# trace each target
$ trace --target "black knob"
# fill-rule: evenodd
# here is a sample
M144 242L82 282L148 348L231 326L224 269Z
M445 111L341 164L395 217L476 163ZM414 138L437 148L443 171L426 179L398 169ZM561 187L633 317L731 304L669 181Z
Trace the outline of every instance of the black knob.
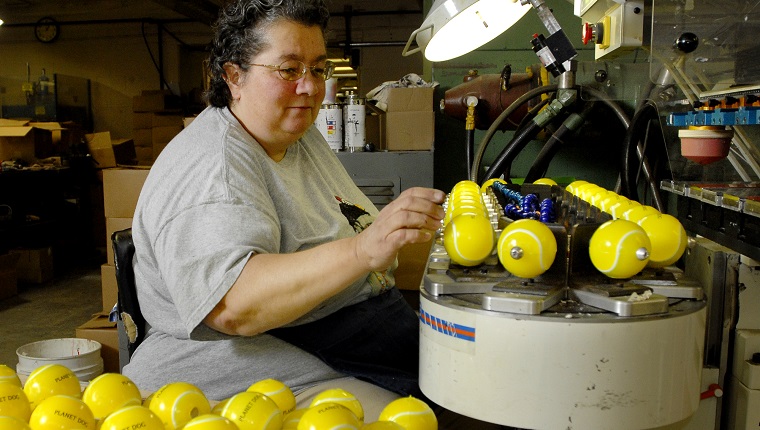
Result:
M602 83L607 80L608 74L605 70L597 70L595 73L594 77L595 79L598 83Z
M690 53L694 51L698 46L698 37L693 33L687 32L680 35L676 40L674 44L674 48L684 53Z

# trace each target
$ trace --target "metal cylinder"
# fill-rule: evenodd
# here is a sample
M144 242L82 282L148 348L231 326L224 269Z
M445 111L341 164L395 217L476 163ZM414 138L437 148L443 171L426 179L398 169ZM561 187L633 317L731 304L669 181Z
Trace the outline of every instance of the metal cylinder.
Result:
M352 91L347 91L346 96L345 103L343 107L344 137L345 147L348 152L361 152L366 142L365 128L366 112L365 100L359 97Z
M340 104L331 103L322 105L315 122L319 130L333 151L338 152L343 149L343 111Z

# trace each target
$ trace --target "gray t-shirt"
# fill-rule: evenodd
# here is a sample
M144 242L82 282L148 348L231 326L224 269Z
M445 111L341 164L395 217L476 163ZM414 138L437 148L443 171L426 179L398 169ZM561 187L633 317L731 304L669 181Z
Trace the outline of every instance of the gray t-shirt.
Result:
M201 322L231 287L252 253L290 253L356 234L372 222L378 211L356 186L317 129L313 127L289 149L280 163L273 161L227 109L207 108L165 148L152 167L139 198L132 226L136 251L134 269L141 309L151 329L123 372L142 389L152 391L169 382L184 381L198 385L210 399L223 399L243 390L258 380L272 378L280 380L296 391L322 381L342 376L311 355L281 340L266 334L250 337L228 336L208 328ZM369 274L294 323L299 324L323 317L345 306L356 303L383 292L395 285L391 269L387 272Z

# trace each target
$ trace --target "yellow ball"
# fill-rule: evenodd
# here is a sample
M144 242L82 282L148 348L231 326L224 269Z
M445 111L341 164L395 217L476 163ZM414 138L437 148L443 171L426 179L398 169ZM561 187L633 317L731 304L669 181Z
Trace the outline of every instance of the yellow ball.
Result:
M462 180L455 184L452 188L452 193L456 193L465 190L474 190L479 191L480 189L476 182L469 180Z
M481 263L491 254L494 244L494 232L489 219L484 215L464 214L451 219L444 229L444 246L452 262L464 266L475 266Z
M81 398L81 388L79 380L75 373L62 364L47 364L39 367L32 371L26 381L23 388L33 410L46 398L57 394L61 394Z
M121 374L115 373L105 373L98 376L90 382L83 392L82 399L91 409L96 419L101 420L111 413L126 406L135 405L140 405L142 402L142 396L137 386L127 377Z
M213 414L204 414L190 420L183 428L183 430L239 430L237 426L232 421L225 417Z
M11 368L6 365L0 364L0 383L9 383L19 386L17 387L22 387L21 382L16 372Z
M377 421L372 423L364 425L360 430L405 430L405 427L401 426L401 425L391 421Z
M296 409L289 413L284 416L282 430L297 430L298 424L305 413L309 408L302 408L300 409Z
M552 179L548 178L541 178L534 181L533 184L542 185L546 185L553 186L558 185L557 182Z
M650 240L651 244L651 254L649 260L648 265L655 268L664 267L674 264L683 254L687 245L687 235L685 230L678 219L668 214L653 214L645 217L639 221L639 225L643 228Z
M397 423L407 430L437 430L438 426L437 418L431 408L424 402L409 395L408 397L396 399L387 405L381 412L378 421L391 421Z
M364 411L362 406L358 399L351 393L339 388L334 389L328 389L321 392L315 396L310 405L310 407L315 407L327 403L337 403L349 409L359 420L362 424L364 421Z
M32 430L27 423L26 420L22 420L13 416L4 416L0 413L0 429L7 430Z
M588 181L580 180L576 180L567 185L564 189L573 195L577 195L578 189L580 186L585 185L590 183Z
M254 392L258 392L265 395L274 401L284 414L291 412L296 408L296 400L294 395L290 388L281 381L273 379L264 379L253 384L245 391Z
M507 181L503 179L499 178L492 178L485 181L480 188L481 193L486 193L491 186L495 183L498 182L506 185Z
M147 407L157 415L163 422L166 430L173 430L180 429L189 421L198 416L210 413L211 409L209 401L201 390L193 384L179 381L166 384L160 388L146 399L143 405Z
M34 430L60 430L77 429L94 430L96 427L96 421L92 412L89 408L81 399L66 395L53 395L42 400L32 413L29 420L30 427Z
M8 416L15 417L27 423L32 411L26 395L20 386L10 383L0 383L0 416Z
M226 402L225 407L221 410L221 415L229 419L238 426L240 430L280 430L283 423L283 414L275 402L264 394L253 392L242 392L233 396Z
M625 198L620 201L614 204L610 207L609 214L615 219L623 218L623 214L629 210L635 207L641 206L641 204L635 201Z
M499 260L505 269L517 277L526 278L531 278L541 275L550 268L556 256L557 248L557 242L549 227L537 220L525 219L512 222L503 230L499 238L497 247Z
M215 404L212 408L211 412L212 414L221 415L221 413L224 407L229 400L229 398L221 401Z
M650 215L659 214L660 212L655 208L651 206L647 205L637 205L623 212L622 217L624 219L637 223L642 219Z
M610 208L617 203L621 203L628 199L616 193L610 191L605 197L601 199L599 203L599 207L601 211L610 214Z
M648 263L651 252L651 241L642 227L633 222L621 219L606 221L593 234L589 243L589 254L593 265L601 272L611 278L618 279L630 278L640 272Z
M122 430L126 429L155 430L165 430L162 420L152 411L146 407L139 405L134 405L122 408L114 412L105 418L102 423L99 430Z
M335 403L324 403L317 406L309 407L303 415L298 423L297 430L359 430L362 425L356 415L343 405Z

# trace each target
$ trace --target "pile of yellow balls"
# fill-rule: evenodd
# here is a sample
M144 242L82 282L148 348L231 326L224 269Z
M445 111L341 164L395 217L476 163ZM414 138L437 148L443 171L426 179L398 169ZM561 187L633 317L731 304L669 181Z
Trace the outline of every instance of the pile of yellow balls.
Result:
M589 255L594 266L608 277L619 279L630 278L638 273L646 267L661 268L674 264L684 253L687 243L687 235L678 218L662 213L652 206L642 204L586 181L579 180L571 183L565 188L570 194L609 215L612 219L604 223L594 232L589 243Z
M296 409L296 398L288 386L278 380L268 379L255 382L247 390L213 405L199 388L187 382L171 382L144 398L136 385L126 376L116 373L104 373L91 380L83 390L75 373L62 364L46 364L32 371L23 385L17 374L8 366L0 364L0 430L67 430L71 429L100 430L339 430L436 430L438 425L436 416L427 404L411 396L394 400L383 409L377 421L365 424L362 404L350 393L341 389L328 389L318 394L307 408Z

